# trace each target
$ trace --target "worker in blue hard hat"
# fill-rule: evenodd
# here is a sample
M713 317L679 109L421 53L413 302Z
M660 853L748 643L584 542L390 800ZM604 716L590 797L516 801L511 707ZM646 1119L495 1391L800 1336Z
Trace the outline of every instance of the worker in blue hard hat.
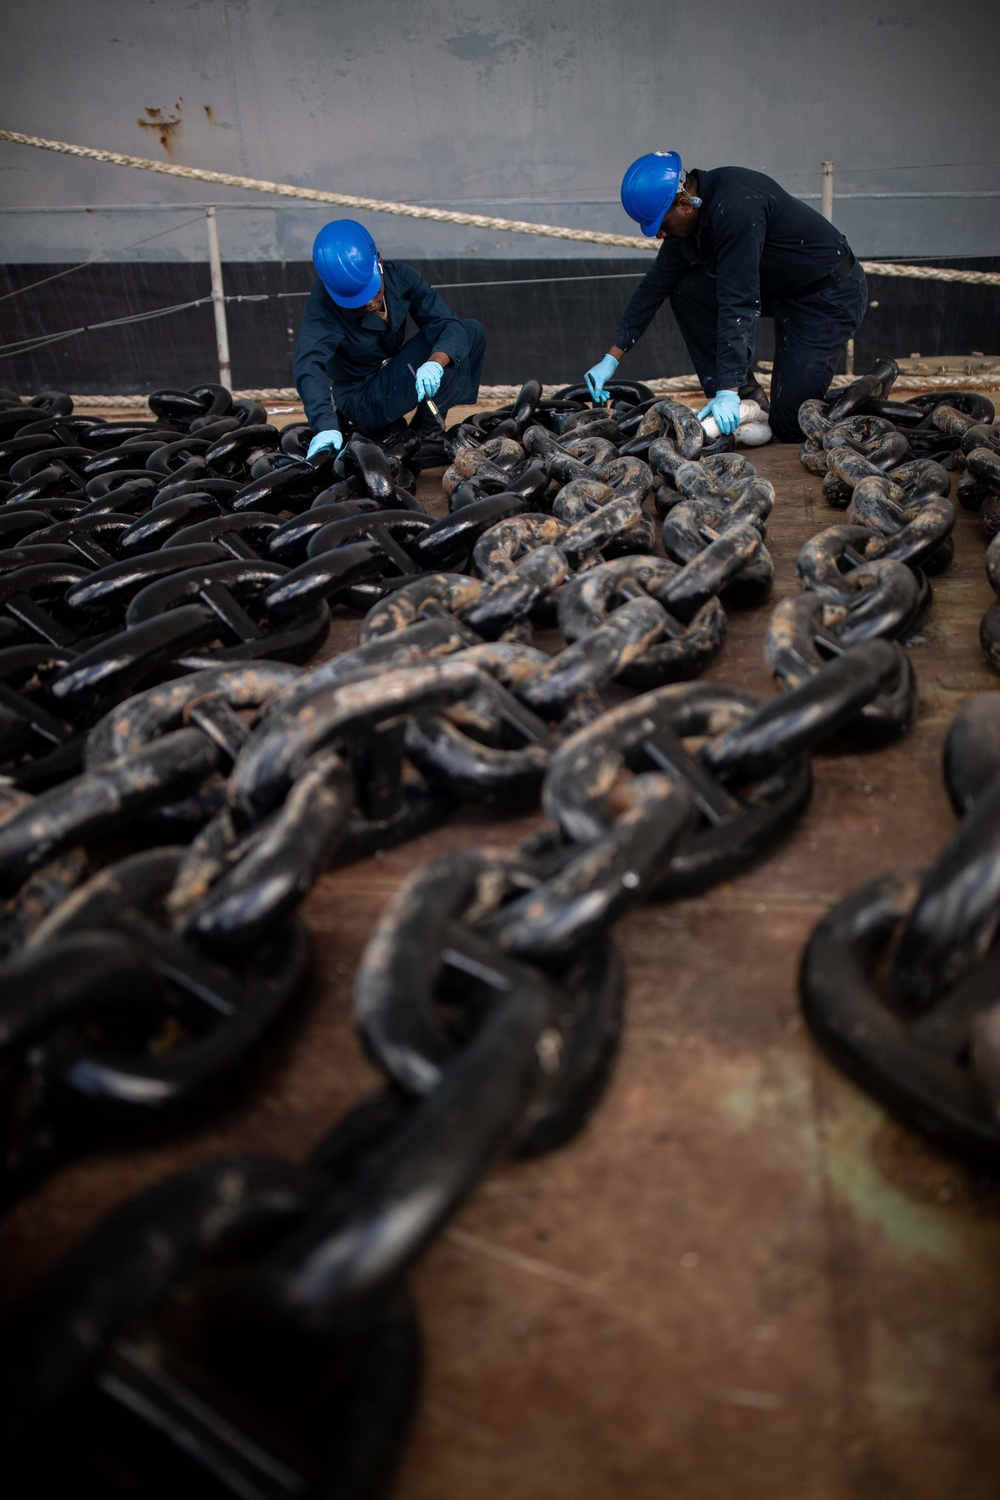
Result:
M452 405L476 403L485 349L485 332L479 321L458 318L439 295L411 266L395 261L383 261L371 235L359 222L347 219L330 222L317 233L313 248L313 262L318 278L307 300L294 359L294 379L314 435L307 453L310 458L343 445L345 423L376 440L387 441L404 431L404 415L420 403L415 422L423 440L418 455L424 466L447 462L440 440L441 426L423 403L432 399L442 417ZM404 338L408 316L419 331L409 339Z
M779 441L799 441L798 410L804 399L824 397L846 343L859 326L867 305L867 281L844 236L827 220L764 174L738 167L684 171L678 152L649 152L632 163L622 180L621 199L625 212L639 224L644 235L663 242L654 263L626 305L608 353L585 374L594 401L606 400L605 388L623 356L641 336L664 301L668 299L708 401L698 416L714 416L721 433L737 431L741 397L764 398L753 372L756 326L762 314L774 319L775 346L768 421Z

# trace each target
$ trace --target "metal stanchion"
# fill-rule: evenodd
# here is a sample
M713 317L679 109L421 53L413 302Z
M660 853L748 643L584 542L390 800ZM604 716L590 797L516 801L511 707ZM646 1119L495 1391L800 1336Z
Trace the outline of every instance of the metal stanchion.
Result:
M833 178L834 162L824 160L821 164L821 213L828 221L833 222Z
M834 162L825 160L821 165L821 212L828 221L833 222L833 176ZM845 353L845 373L850 376L854 376L854 342L853 338L847 341Z
M206 205L206 213L211 279L211 291L215 323L219 372L219 383L228 389L232 390L232 381L226 308L223 286L222 269L218 233L216 205Z

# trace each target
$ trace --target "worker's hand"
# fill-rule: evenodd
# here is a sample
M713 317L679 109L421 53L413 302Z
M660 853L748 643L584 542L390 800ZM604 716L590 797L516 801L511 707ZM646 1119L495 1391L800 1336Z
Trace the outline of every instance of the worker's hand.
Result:
M697 413L700 421L707 416L713 417L721 434L727 435L735 432L739 426L740 418L740 400L737 390L725 389L718 392L704 408Z
M605 404L609 398L604 386L613 376L618 366L619 361L609 353L585 374L585 382L594 402L598 404Z
M433 359L422 364L416 371L415 386L417 400L421 401L435 396L442 382L443 372L442 366Z
M341 432L337 429L327 429L316 434L313 438L307 451L307 460L321 457L327 450L332 449L339 451L343 445L343 438Z

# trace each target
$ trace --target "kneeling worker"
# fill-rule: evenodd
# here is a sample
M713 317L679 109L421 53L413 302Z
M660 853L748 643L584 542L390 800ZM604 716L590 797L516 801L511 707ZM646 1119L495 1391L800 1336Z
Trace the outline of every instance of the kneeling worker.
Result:
M433 399L442 415L453 405L476 403L485 349L485 332L479 321L459 319L434 289L411 267L402 262L382 261L372 237L360 223L347 219L330 222L317 233L313 248L313 262L318 278L306 302L294 363L294 379L314 435L308 451L309 458L343 444L341 417L367 436L383 441L401 431L404 414L426 399ZM448 462L440 442L441 428L423 405L414 421L423 438L419 457L426 466ZM407 317L419 331L404 343Z
M865 277L842 233L817 212L789 194L767 175L736 166L684 172L677 152L652 152L631 164L622 181L621 200L626 213L640 224L643 234L663 241L658 255L624 310L610 350L584 377L594 399L600 401L621 357L639 339L664 301L668 299L709 403L697 415L713 415L722 433L738 428L740 397L760 398L753 369L756 324L762 313L774 318L775 348L768 420L775 437L784 443L800 440L797 412L804 399L824 397L846 342L857 331L868 301Z

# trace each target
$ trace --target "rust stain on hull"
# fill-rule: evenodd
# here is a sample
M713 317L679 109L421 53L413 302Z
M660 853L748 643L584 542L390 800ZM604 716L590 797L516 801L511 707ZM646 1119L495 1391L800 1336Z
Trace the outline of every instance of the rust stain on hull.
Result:
M173 159L178 142L184 111L183 97L178 97L172 112L163 107L146 106L144 112L145 117L138 117L136 123L146 131L154 133L168 158Z

